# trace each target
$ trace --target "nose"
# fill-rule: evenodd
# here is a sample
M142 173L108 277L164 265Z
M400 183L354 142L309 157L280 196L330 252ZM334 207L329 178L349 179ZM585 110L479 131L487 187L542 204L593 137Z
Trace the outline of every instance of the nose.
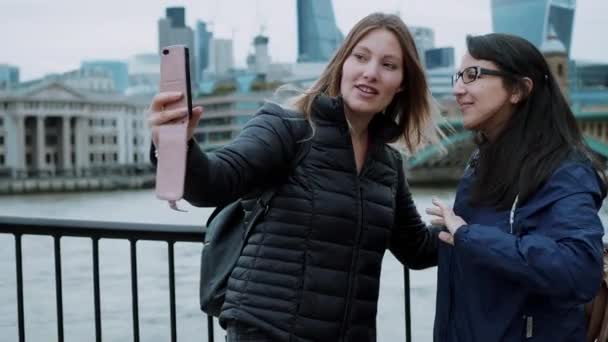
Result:
M378 77L379 70L378 72L379 65L378 63L370 62L365 65L365 67L363 71L363 78L369 81L376 80Z
M457 97L465 94L466 92L466 88L462 79L458 79L458 80L453 86L453 95L455 95Z

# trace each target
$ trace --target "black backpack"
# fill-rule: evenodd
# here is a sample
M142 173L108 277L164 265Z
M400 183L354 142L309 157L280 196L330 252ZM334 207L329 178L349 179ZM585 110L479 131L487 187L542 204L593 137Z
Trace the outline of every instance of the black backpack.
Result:
M263 192L258 196L254 206L250 212L246 212L242 202L246 199L241 198L223 207L217 207L207 221L205 238L201 258L200 287L200 309L209 315L219 317L224 302L228 279L255 225L266 213L280 184ZM311 141L305 141L299 145L296 157L291 163L289 172L293 172L298 164L304 159L310 149Z

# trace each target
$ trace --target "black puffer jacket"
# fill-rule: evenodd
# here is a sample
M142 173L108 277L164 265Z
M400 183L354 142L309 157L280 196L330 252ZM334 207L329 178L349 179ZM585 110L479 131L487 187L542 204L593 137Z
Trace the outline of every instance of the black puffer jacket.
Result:
M319 97L315 102L313 117L315 134L311 134L310 125L299 116L271 104L265 105L232 143L213 153L204 154L194 145L189 150L185 199L197 206L213 206L232 201L257 187L266 185L279 179L296 154L302 139L312 136L308 154L281 186L265 218L255 228L230 278L221 320L235 319L262 329L278 341L376 341L376 316L381 262L386 249L390 248L397 258L413 269L435 265L437 257L437 233L426 228L414 206L405 180L401 156L384 143L387 130L397 128L394 123L387 123L380 113L370 123L371 144L362 171L357 175L352 143L340 98Z

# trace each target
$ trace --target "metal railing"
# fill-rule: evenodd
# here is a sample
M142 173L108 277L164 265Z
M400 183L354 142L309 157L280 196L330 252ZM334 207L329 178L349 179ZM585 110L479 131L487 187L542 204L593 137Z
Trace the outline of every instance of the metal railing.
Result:
M20 342L26 342L23 284L23 270L22 239L23 235L37 235L53 237L54 254L57 326L57 342L64 342L63 290L62 282L61 237L82 237L91 239L92 251L95 334L96 342L102 342L101 300L99 261L99 239L119 239L129 241L133 331L133 341L140 342L137 253L137 242L142 240L167 242L168 252L170 327L171 342L177 342L177 331L175 281L175 269L174 246L176 242L189 242L202 243L204 235L204 229L198 226L146 224L52 219L39 219L12 217L0 217L0 234L13 234L15 239L15 248L18 334ZM409 271L404 267L405 323L405 342L411 342L411 329ZM214 330L213 317L207 315L207 341L214 342Z

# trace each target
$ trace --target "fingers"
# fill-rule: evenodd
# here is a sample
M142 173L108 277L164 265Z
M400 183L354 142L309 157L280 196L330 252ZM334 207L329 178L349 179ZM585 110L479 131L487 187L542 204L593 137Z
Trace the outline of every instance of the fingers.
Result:
M158 112L162 111L165 106L180 99L184 95L180 92L162 92L155 95L151 103L150 112Z
M443 212L438 208L426 208L425 211L427 214L437 216L443 216Z
M200 119L202 116L204 109L203 111L203 107L199 106L195 107L194 107L192 111L192 116L191 121L197 124Z
M148 121L148 126L152 127L164 124L175 120L182 119L188 115L188 109L185 107L170 110L153 112L149 114Z
M192 137L196 128L198 127L198 123L203 113L203 107L199 106L196 107L192 109L192 116L189 122L188 129L188 139L189 141Z
M442 219L433 219L430 221L432 225L439 226L441 226L446 227L445 220L441 218Z
M436 206L442 211L446 209L446 205L441 200L436 197L433 197L432 199L432 203Z
M438 237L440 240L453 246L454 244L454 239L452 234L445 232L444 233L443 231L439 233Z

